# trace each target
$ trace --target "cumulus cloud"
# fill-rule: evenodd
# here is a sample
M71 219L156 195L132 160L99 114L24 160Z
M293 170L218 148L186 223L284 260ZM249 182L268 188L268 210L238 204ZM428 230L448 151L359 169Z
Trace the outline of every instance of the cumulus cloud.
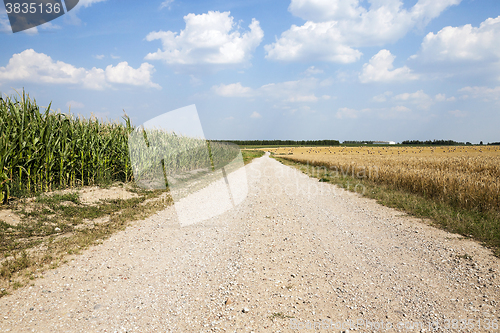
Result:
M222 84L221 84L217 86L213 86L212 89L216 94L225 97L248 97L252 95L253 95L253 90L251 88L247 87L243 87L240 82L236 83L226 85Z
M474 27L469 24L458 27L454 27L448 26L442 29L437 34L431 33L427 34L422 43L420 53L412 58L418 58L428 62L457 61L475 61L494 60L496 61L500 59L500 43L497 42L500 40L500 16L496 18L489 18L481 23L479 27Z
M307 22L301 27L293 25L290 29L282 33L281 38L274 43L265 46L266 53L266 58L275 60L290 61L301 61L314 60L327 61L345 64L355 62L361 57L362 53L343 43L342 37L339 32L334 28L337 22L322 22L318 23L312 22Z
M420 90L414 93L405 93L397 95L392 98L393 101L402 102L408 102L416 105L420 108L424 109L428 109L433 103L433 99L430 96L423 92L423 90Z
M470 97L475 98L479 98L485 101L495 101L500 99L500 86L498 86L494 88L482 87L477 87L479 86L472 87L468 86L463 88L458 91L465 95L463 95L462 98L466 98Z
M259 119L257 118L262 118L262 117L259 113L255 111L256 112L254 112L249 116L252 118Z
M293 14L307 21L302 26L292 25L290 29L282 33L280 37L273 43L265 46L268 59L287 61L318 60L342 63L351 63L360 59L362 53L355 48L370 46L380 46L397 41L404 36L413 28L417 26L422 27L450 6L459 4L462 0L443 0L439 1L427 0L420 0L409 10L404 8L402 1L398 0L385 0L369 1L369 8L362 6L359 0L292 0L288 10Z
M253 51L261 42L264 35L258 21L254 19L249 26L250 30L242 33L228 12L209 11L205 14L196 15L191 13L183 17L186 24L185 29L179 32L165 31L150 32L146 37L147 41L161 40L163 50L159 49L155 52L146 55L146 60L162 60L171 65L221 64L240 64L249 60Z
M321 69L315 68L315 66L310 66L304 73L304 74L312 76L312 75L321 74L325 72Z
M15 81L26 81L38 83L57 84L65 84L80 85L85 88L100 90L112 86L112 84L121 84L150 87L161 89L159 85L151 82L151 76L154 71L154 67L148 63L144 63L137 69L130 67L127 62L120 63L116 66L108 65L106 69L94 68L89 70L84 68L79 68L61 61L55 61L49 56L43 53L37 53L32 49L28 49L20 53L13 55L5 67L0 67L0 82Z
M385 93L375 96L371 99L376 102L383 102L387 101L387 98L391 96L392 96L393 93L390 91L386 91Z
M240 82L227 85L222 84L217 86L213 86L212 89L218 95L226 97L248 97L261 96L268 99L277 100L287 103L308 102L315 102L319 100L314 91L318 88L331 84L331 83L319 80L315 78L305 78L300 80L266 84L256 89L242 86ZM329 95L324 95L320 98L327 100L331 98Z
M445 94L438 94L433 98L438 102L444 102L446 101L451 102L456 100L456 98L452 96L452 97L447 98Z
M385 49L381 50L369 60L369 62L363 65L362 73L358 76L362 83L379 82L408 81L418 79L418 75L412 73L412 71L406 66L395 69L393 64L395 57L389 50Z

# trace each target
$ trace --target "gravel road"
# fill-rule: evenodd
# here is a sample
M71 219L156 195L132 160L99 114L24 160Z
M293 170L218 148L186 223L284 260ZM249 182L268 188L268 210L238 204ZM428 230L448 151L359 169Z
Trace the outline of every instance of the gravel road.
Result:
M114 235L103 243L71 258L67 264L45 273L44 277L0 300L0 332L290 332L299 329L337 332L344 331L378 332L467 331L473 332L498 331L500 293L499 260L477 243L432 227L422 221L326 183L310 178L296 170L282 165L265 155L246 166L249 191L247 198L234 209L201 223L180 227L173 206Z

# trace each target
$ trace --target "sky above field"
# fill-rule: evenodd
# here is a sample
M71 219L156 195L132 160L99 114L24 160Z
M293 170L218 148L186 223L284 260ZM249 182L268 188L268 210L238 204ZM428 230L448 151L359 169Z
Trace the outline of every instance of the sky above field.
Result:
M120 0L80 0L78 6L70 12L50 22L24 32L12 34L4 5L0 5L0 91L8 96L24 89L44 107L52 101L52 108L88 117L92 114L112 120L120 120L124 109L136 126L168 111L195 104L206 136L211 139L284 139L305 140L322 139L353 140L411 140L448 139L474 143L500 141L500 0L249 0L235 1L213 0L156 0L142 1Z

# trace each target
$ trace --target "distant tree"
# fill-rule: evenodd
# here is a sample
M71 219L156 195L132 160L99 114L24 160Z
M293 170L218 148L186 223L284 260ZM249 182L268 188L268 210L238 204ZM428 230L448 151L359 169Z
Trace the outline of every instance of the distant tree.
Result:
M416 140L406 140L401 142L403 143L401 144L410 145L441 145L439 146L448 145L462 145L465 143L461 142L457 142L452 140L432 140L434 141L428 140L424 141Z
M483 145L483 141L479 141L481 142L478 144Z
M340 144L338 140L304 140L300 141L288 140L213 140L219 142L229 142L234 143L238 145L249 145L258 146L262 145L267 146L265 145L282 146L296 146L300 145L307 146L335 146Z

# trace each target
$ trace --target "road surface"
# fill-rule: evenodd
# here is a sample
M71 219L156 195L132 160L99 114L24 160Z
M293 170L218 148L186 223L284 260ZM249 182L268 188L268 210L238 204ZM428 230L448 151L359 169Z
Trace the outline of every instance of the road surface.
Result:
M370 332L498 331L500 293L499 260L477 243L432 227L427 223L330 184L319 182L264 155L246 166L249 192L247 198L234 209L201 223L181 227L173 206L114 235L102 244L92 247L55 270L47 271L44 277L0 300L0 332L297 332L314 328L329 332L351 331Z

